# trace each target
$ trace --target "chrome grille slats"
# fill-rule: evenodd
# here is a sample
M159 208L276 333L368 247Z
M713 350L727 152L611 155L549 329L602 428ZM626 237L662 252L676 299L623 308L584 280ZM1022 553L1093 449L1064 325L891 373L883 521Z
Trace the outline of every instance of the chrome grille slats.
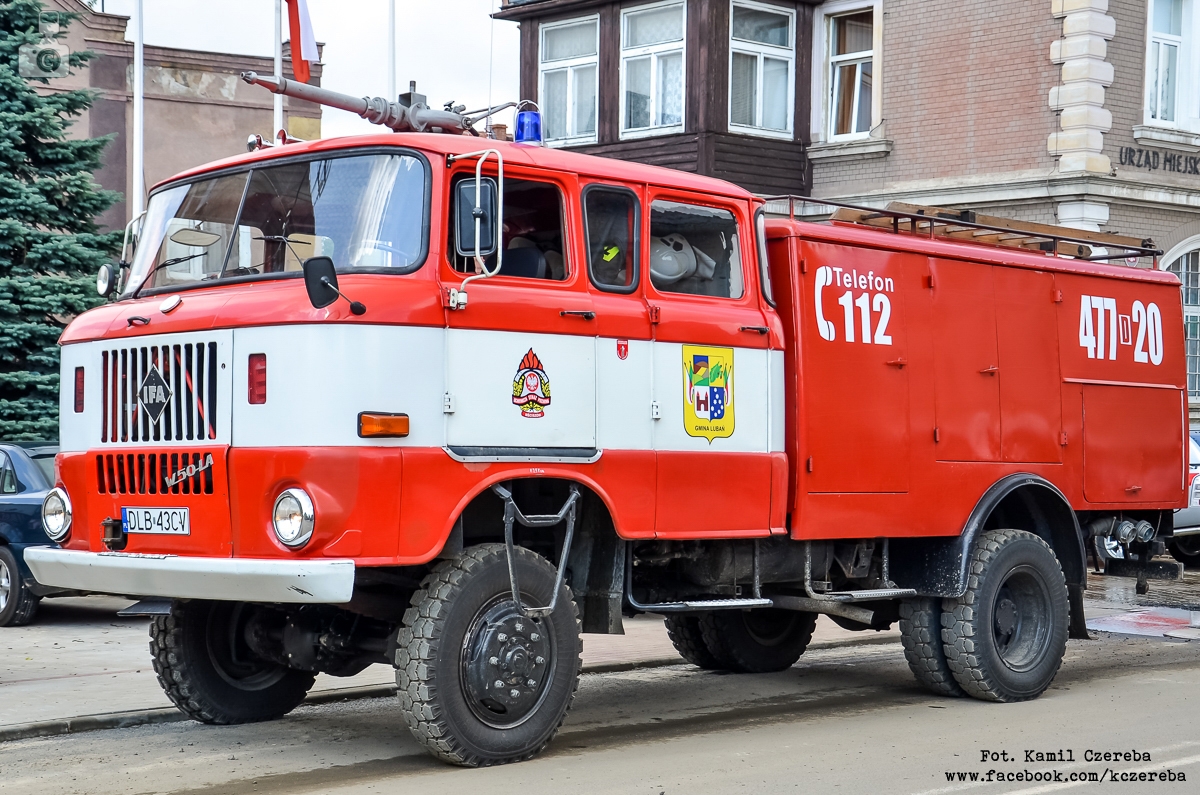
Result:
M100 398L100 444L146 444L178 442L203 443L218 439L219 367L218 343L208 340L192 342L128 345L124 347L106 347L99 353L102 376L99 380ZM157 368L168 388L167 402L156 422L139 400L139 389L152 368Z

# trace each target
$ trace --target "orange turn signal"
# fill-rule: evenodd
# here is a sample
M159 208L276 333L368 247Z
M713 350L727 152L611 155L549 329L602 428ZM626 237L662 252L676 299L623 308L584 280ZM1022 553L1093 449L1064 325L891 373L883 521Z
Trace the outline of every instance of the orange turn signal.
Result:
M376 412L363 412L358 415L358 435L362 438L393 438L406 437L409 433L409 416L405 414L395 414Z

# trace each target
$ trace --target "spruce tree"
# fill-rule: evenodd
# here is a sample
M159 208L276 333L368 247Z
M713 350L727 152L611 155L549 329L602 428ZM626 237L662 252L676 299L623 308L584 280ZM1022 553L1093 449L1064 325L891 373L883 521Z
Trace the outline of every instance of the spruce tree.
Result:
M68 127L96 98L92 91L78 90L39 94L33 84L49 85L53 80L22 77L19 70L19 47L43 41L38 25L45 12L39 0L0 0L0 441L58 440L59 354L57 340L66 324L76 315L102 302L94 288L94 275L120 244L120 231L101 235L94 219L120 195L100 188L93 178L108 138L76 140L67 138ZM81 51L70 55L70 67L76 70L93 56ZM78 16L58 14L63 28Z

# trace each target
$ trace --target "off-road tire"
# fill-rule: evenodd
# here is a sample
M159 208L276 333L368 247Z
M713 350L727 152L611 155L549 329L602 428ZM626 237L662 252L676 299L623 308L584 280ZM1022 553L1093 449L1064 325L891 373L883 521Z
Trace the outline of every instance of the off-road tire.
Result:
M720 670L722 666L705 642L700 624L701 618L696 614L671 614L664 617L666 627L669 639L684 660L705 670Z
M1190 535L1177 538L1166 539L1166 547L1173 558L1184 565L1187 570L1200 569L1200 535Z
M935 694L950 697L960 697L964 695L948 664L941 635L941 600L934 598L914 598L901 601L899 627L906 660L918 683L925 689Z
M22 580L15 555L9 547L0 544L0 582L8 582L7 598L4 605L0 607L0 627L8 627L25 626L33 620L38 608L40 599L29 592Z
M700 617L700 625L705 644L722 668L739 673L765 673L785 670L793 665L802 655L811 639L817 618L816 614L772 608L762 608L755 610L726 610L712 611Z
M947 662L959 686L971 697L996 702L1016 702L1034 699L1048 688L1062 663L1069 627L1069 601L1064 575L1057 559L1045 540L1029 532L1011 529L985 531L975 542L970 553L966 591L960 598L942 600L942 639ZM1009 604L1005 619L1005 599Z
M155 617L150 626L150 649L159 684L176 707L195 721L223 725L256 722L280 718L301 704L315 680L315 675L267 663L260 663L265 674L257 678L245 678L236 685L229 671L218 670L217 655L210 652L210 634L223 623L222 616L234 603L219 603L202 601L173 602L170 615Z
M581 665L582 644L577 608L568 585L562 584L554 613L537 621L555 648L537 703L520 723L505 728L489 725L476 715L464 676L462 657L465 643L489 606L512 605L505 545L492 543L470 547L434 567L414 594L398 634L396 660L398 693L406 722L418 742L436 758L457 765L475 767L523 761L532 758L549 744L564 720L576 693ZM513 564L525 606L549 605L557 576L553 564L531 550L516 547Z

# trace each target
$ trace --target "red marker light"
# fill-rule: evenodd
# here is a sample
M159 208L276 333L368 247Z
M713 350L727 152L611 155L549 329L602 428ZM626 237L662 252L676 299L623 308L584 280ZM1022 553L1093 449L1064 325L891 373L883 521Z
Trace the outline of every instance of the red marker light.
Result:
M267 367L266 356L263 352L249 355L248 374L248 403L253 404L265 404L267 396Z
M83 367L76 367L74 381L74 413L81 413L84 411L85 399L85 371Z

